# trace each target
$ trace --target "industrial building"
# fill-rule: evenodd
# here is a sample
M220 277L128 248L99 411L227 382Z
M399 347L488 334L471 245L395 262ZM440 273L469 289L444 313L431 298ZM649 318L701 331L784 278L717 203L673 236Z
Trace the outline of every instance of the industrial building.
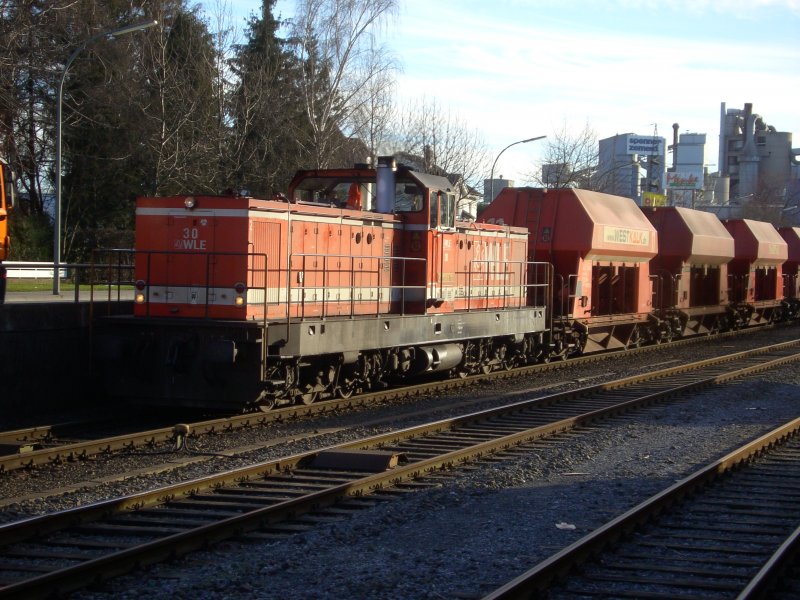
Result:
M800 223L800 149L792 149L792 133L778 131L761 116L753 112L753 105L747 102L742 109L728 109L723 101L720 112L719 155L716 172L708 173L705 152L706 134L688 133L678 135L678 123L673 126L673 163L665 177L669 204L700 208L716 213L720 218L757 217L772 221Z
M599 141L599 154L597 171L593 178L593 189L604 192L631 198L641 205L644 195L662 193L665 169L665 139L656 135L644 136L626 132Z

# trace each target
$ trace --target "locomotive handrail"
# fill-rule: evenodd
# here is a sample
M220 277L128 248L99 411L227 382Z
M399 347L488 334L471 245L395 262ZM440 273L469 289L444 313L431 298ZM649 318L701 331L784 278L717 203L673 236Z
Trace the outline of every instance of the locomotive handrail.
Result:
M531 290L546 289L549 284L547 276L544 283L538 283L539 269L534 267L545 267L548 263L528 261L471 260L467 274L467 309L472 310L472 299L474 295L472 289L475 275L486 274L485 286L479 286L485 289L484 299L485 303L484 309L491 309L489 299L495 297L497 294L490 294L490 288L499 286L503 288L502 301L502 308L509 309L508 298L514 296L513 287L518 289L516 297L521 301L513 306L517 308L523 308L527 306L526 298ZM510 275L515 275L508 268L514 265L519 266L518 283L507 283ZM502 284L490 283L490 275L501 276L505 280ZM486 265L486 269L473 270L473 265ZM530 273L535 273L535 280L532 284L528 278ZM497 270L491 271L499 265L503 265L502 273ZM545 293L544 307L547 303L546 294ZM512 288L510 294L508 288Z
M151 296L151 290L154 285L161 285L168 286L169 282L152 282L152 259L153 255L166 256L182 256L198 258L202 257L205 262L205 281L203 285L197 285L205 290L203 302L204 318L208 318L209 313L212 261L225 256L247 258L248 263L246 289L263 291L263 305L264 323L266 327L268 297L267 290L268 256L264 253L224 252L202 252L179 250L146 250L124 249L97 249L92 251L92 259L99 254L105 254L122 256L127 255L133 257L130 263L122 264L119 258L116 264L108 263L92 263L90 273L90 302L93 307L94 300L94 289L97 284L94 279L98 267L111 265L118 275L116 282L112 284L118 287L122 285L135 285L133 278L126 280L121 277L122 271L129 272L135 276L137 260L140 254L146 257L145 275L144 279L146 283L144 303L146 316L150 316ZM262 271L253 268L253 260L256 256L262 258L264 265L263 271L264 277L263 288L256 288L254 274ZM109 268L109 275L113 274ZM114 280L109 276L109 281Z
M293 302L299 304L301 317L305 317L306 290L319 291L323 292L321 300L315 298L314 301L322 304L321 317L329 316L327 312L328 301L324 292L331 288L328 278L334 273L349 275L349 294L350 306L349 317L355 316L356 290L356 261L376 261L377 267L372 273L377 275L377 296L375 300L375 315L381 314L380 305L382 301L392 303L395 289L400 289L400 315L406 315L406 290L425 290L426 285L406 285L406 265L411 262L426 263L426 258L382 256L368 256L344 254L304 253L294 253L289 255L289 275L287 287L287 318L291 319L291 312L290 307ZM382 291L386 284L383 280L385 269L380 266L381 261L399 262L402 266L400 285L393 284L391 280L393 270L391 266L388 270L390 294L387 300L382 299ZM322 274L322 285L305 285L306 258L322 258L322 267L315 267L314 273ZM344 259L350 261L350 270L331 271L327 263L329 259ZM292 285L294 280L290 273L303 273L300 277L301 291L297 300L292 300ZM296 269L292 267L294 257L302 259L302 269ZM357 272L369 273L362 269Z

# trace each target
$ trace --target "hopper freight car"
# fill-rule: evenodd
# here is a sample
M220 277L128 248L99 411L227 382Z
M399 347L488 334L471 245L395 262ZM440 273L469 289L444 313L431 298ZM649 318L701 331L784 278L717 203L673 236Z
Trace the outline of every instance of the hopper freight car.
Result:
M800 311L800 277L798 277L800 264L800 227L783 227L778 230L781 236L787 244L787 259L782 266L784 285L783 295L786 306L787 318L796 319Z
M782 266L788 257L788 248L787 244L772 224L748 219L733 219L722 222L734 238L735 256L729 264L731 309L734 313L737 327L752 326L785 319L784 284L782 274Z
M456 219L456 199L446 178L414 172L385 158L377 167L298 172L284 198L262 200L246 197L178 196L137 200L135 266L135 315L124 318L104 318L97 323L95 361L113 392L161 404L266 408L289 402L311 403L321 397L347 395L425 373L477 373L537 360L547 352L548 310L551 271L548 264L527 264L527 230L509 226L461 222Z
M737 320L728 298L728 263L734 258L734 239L717 217L711 213L680 207L643 208L644 213L658 231L659 253L651 262L651 272L654 278L654 305L659 319L668 322L673 337L713 333L731 328Z
M653 311L649 261L656 255L658 235L632 199L579 189L505 188L481 215L481 221L524 227L529 230L528 260L553 263L554 270L552 342L558 356L564 357L583 353L625 348L662 339L669 335L667 324L659 320Z

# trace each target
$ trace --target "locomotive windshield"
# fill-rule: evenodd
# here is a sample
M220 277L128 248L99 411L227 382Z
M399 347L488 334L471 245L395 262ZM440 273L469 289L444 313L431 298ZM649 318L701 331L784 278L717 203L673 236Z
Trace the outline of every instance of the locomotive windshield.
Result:
M344 208L355 208L365 210L374 210L376 205L376 183L375 178L363 177L307 177L301 180L294 191L294 197L296 201L330 204ZM423 209L423 203L424 191L415 181L398 178L395 183L394 204L394 212L416 212Z

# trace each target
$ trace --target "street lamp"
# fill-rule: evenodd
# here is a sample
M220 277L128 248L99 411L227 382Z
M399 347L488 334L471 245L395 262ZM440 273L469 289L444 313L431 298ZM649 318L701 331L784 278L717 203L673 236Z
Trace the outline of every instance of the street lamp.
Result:
M531 138L517 141L505 147L497 156L492 166L490 178L490 197L489 202L493 201L494 197L493 191L494 185L494 170L498 160L503 153L511 147L518 144L528 143L546 138L546 136L540 136Z
M100 39L111 39L126 34L156 26L158 21L153 20L128 26L116 30L101 32L85 40L79 47L75 49L66 61L59 83L57 99L56 148L56 193L54 213L54 262L53 285L53 295L60 295L60 279L59 275L61 258L61 205L62 187L61 183L62 161L62 111L64 82L69 68L79 53L89 45Z

